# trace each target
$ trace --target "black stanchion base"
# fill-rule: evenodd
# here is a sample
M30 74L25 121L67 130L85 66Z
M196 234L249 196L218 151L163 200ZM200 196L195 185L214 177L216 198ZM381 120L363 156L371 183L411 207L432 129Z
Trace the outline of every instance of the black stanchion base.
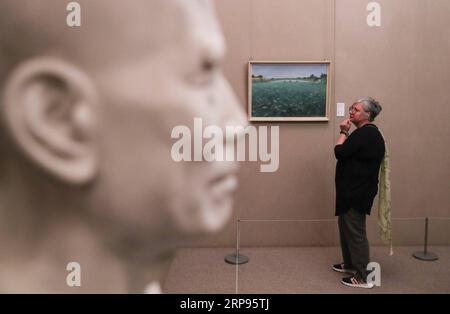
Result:
M431 252L427 252L425 255L425 252L421 251L417 252L415 252L413 253L413 257L415 257L417 259L424 261L434 261L438 260L438 256L435 254Z
M225 257L225 262L229 263L230 264L236 265L236 264L240 265L249 262L249 258L245 256L240 254L236 257L236 254L230 254Z

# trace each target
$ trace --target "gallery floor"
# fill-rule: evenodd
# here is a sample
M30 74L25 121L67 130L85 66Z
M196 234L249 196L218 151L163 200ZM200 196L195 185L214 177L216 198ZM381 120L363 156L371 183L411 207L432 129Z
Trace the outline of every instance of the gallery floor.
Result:
M394 256L389 256L387 247L371 247L371 260L380 264L381 268L381 286L370 289L359 289L343 286L340 282L342 275L331 270L330 265L340 261L340 247L282 247L242 248L240 252L250 258L249 263L237 267L224 262L224 256L234 252L232 248L193 248L179 249L173 261L163 286L163 292L168 293L235 293L237 288L239 293L394 293L450 293L450 246L431 246L428 250L439 255L439 260L432 262L421 261L412 257L413 252L423 250L420 246L394 247Z

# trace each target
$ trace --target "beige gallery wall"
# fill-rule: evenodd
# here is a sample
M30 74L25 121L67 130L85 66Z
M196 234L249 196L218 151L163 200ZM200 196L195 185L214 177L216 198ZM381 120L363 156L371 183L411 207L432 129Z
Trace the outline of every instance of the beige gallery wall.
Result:
M391 154L392 208L393 218L429 217L450 217L450 104L450 0L380 0L381 12L381 27L369 27L366 22L368 1L362 0L216 0L217 11L227 42L228 51L224 70L244 108L247 108L247 61L310 61L331 60L333 69L330 103L330 121L323 122L252 123L256 126L280 125L280 167L275 173L260 173L259 162L242 162L239 190L236 195L235 214L233 220L222 233L198 243L203 246L231 246L235 244L235 220L239 217L243 219L334 219L334 177L335 163L333 148L339 132L340 117L336 117L336 102L345 102L347 107L356 99L368 95L380 100L383 110L376 122L384 132ZM241 222L241 239L242 246L299 245L338 245L338 235L335 221L313 222ZM421 243L423 239L423 220L393 220L394 244L400 245ZM430 243L450 244L450 220L431 219L430 224ZM375 203L372 216L368 220L369 241L374 244L378 243Z

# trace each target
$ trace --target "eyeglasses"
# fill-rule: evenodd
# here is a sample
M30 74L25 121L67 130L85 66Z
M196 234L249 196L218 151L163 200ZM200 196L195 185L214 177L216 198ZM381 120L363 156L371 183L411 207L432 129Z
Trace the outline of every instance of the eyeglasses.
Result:
M349 113L360 112L360 110L358 110L352 106L351 105L348 109Z
M357 110L352 106L351 105L348 109L349 113L359 112L357 111L359 110Z

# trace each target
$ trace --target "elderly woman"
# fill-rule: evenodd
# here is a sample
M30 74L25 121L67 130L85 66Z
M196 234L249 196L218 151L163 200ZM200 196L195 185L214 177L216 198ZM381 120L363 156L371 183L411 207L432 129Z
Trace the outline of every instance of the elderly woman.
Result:
M359 100L352 105L349 110L350 118L343 121L340 125L340 135L334 149L337 160L335 181L336 187L336 216L338 216L338 222L343 259L342 263L333 265L333 269L338 272L351 274L352 276L343 278L341 282L346 286L365 288L373 288L373 282L367 282L368 272L366 268L369 261L369 245L366 233L366 215L370 215L372 204L378 190L378 178L380 166L385 152L385 143L379 130L372 122L382 109L378 102L372 98L368 97ZM349 136L350 128L353 123L356 128Z

